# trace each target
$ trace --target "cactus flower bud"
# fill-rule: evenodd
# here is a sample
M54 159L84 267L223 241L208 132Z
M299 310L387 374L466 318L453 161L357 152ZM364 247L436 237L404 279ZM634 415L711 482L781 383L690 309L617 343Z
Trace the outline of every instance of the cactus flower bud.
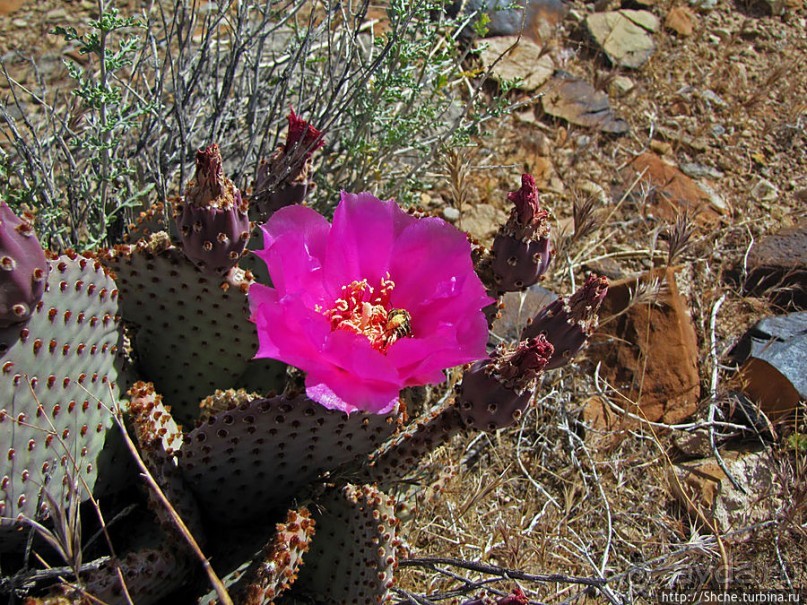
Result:
M243 253L250 235L250 223L247 213L248 205L232 181L222 173L222 160L218 145L214 144L197 152L195 180L190 183L184 199L176 205L174 212L186 256L202 270L212 274L222 274L234 267Z
M497 599L489 597L484 597L464 602L462 605L528 605L529 601L524 592L520 588L516 587L510 595Z
M44 252L35 235L30 215L24 215L19 219L4 201L0 206L0 328L5 328L27 320L31 315L44 292L48 270L48 265Z
M522 187L517 191L508 194L508 200L514 203L509 219L497 235L492 246L492 270L495 287L499 292L518 291L535 284L548 268L551 257L550 240L549 213L540 207L534 178L528 174L522 174Z
M494 430L507 427L518 421L531 398L539 378L553 355L553 347L543 335L520 342L512 351L502 347L494 352L490 359L474 363L465 374L459 389L458 401L460 413L466 425L479 430Z
M543 334L554 347L555 352L546 369L555 369L567 364L586 342L589 336L596 330L598 323L598 310L608 291L608 279L603 276L590 275L582 287L570 296L556 300L545 307L522 331L521 338L535 338Z
M312 167L312 154L324 144L322 132L295 114L292 109L288 117L288 129L286 142L278 147L268 160L263 160L258 168L251 201L261 223L265 222L271 214L283 207L303 202L310 187L315 186L310 178Z

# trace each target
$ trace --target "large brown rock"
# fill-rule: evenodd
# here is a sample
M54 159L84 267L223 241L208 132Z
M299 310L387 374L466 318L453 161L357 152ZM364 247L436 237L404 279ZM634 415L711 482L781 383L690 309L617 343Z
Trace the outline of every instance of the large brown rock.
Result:
M618 403L630 412L651 421L677 423L693 415L697 409L700 395L697 340L686 302L677 289L673 269L665 269L612 283L600 311L601 325L593 337L588 352L592 361L602 363L600 374L632 404ZM655 279L660 279L662 285L649 303L646 299L630 306L631 291L636 291L639 282L650 283Z
M518 89L529 92L534 91L544 84L552 75L554 71L554 63L552 57L544 52L543 47L528 39L517 36L505 36L491 39L485 41L480 55L483 66L491 70L491 77L498 81L506 81L519 80Z
M628 132L629 126L625 120L616 116L610 105L608 97L605 93L595 90L591 84L564 72L558 72L547 85L547 92L541 99L543 110L550 115L567 121L573 124L589 127L611 134L624 134Z
M807 308L807 221L792 227L786 228L776 233L762 237L751 248L747 258L747 267L748 277L745 283L746 293L759 294L765 291L770 291L776 303L786 307Z
M623 67L637 69L649 60L655 50L655 45L652 35L658 28L658 20L651 12L642 10L621 10L617 11L593 13L586 18L586 26L593 39L603 51L613 65Z
M675 166L668 163L652 152L645 152L634 158L628 165L623 174L627 186L633 182L638 174L642 176L636 192L643 183L650 192L647 210L659 217L671 221L676 220L677 216L685 212L695 219L696 223L705 228L715 227L721 220L721 216L712 206L712 196L694 181Z

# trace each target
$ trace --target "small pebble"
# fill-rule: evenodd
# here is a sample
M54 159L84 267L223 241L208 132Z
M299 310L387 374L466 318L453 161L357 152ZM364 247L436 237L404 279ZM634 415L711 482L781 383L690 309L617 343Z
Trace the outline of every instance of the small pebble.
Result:
M609 89L610 93L615 96L624 96L632 90L634 89L635 85L632 79L626 76L617 76L610 82Z
M703 164L692 162L694 163L682 163L681 168L682 172L688 176L694 178L704 178L719 179L723 177L724 173L719 170Z
M779 192L776 186L766 179L760 179L754 186L751 191L751 197L757 200L769 202L775 201L778 198Z
M443 218L447 221L453 223L457 222L460 217L460 211L453 207L447 207L443 209Z

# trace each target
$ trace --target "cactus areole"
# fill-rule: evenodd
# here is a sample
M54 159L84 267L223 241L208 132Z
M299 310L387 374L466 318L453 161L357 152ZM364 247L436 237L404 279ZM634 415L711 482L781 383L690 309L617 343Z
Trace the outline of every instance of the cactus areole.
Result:
M188 188L184 199L175 206L175 214L185 254L202 270L212 274L223 274L236 265L244 250L250 235L250 223L247 213L248 205L232 181L222 173L222 160L218 145L214 144L197 152L195 178Z
M4 202L0 204L0 328L6 328L29 319L36 305L42 297L45 287L48 271L48 265L44 252L35 235L30 217L24 215L21 220Z
M277 359L306 371L306 395L329 409L385 413L392 409L403 387L442 382L444 369L486 357L487 325L482 309L491 302L473 269L470 246L465 235L439 218L412 218L392 200L382 201L367 193L355 194L343 193L331 224L312 209L295 205L278 210L262 228L265 248L256 252L267 265L274 287L253 283L249 292L252 319L258 328L259 348L256 356Z

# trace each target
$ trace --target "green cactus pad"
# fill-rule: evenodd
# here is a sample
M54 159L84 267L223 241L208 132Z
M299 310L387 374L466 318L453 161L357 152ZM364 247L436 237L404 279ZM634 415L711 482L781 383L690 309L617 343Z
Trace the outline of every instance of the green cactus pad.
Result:
M452 402L425 414L412 423L403 431L387 442L370 456L360 476L362 480L376 483L383 488L402 479L416 470L423 456L432 451L463 430L465 426L458 409Z
M134 427L141 458L173 507L198 542L203 543L204 534L200 511L196 500L186 486L182 475L177 466L174 454L181 448L183 436L182 431L171 416L169 408L163 404L162 397L154 392L153 385L137 381L130 390L130 414ZM177 532L174 522L160 500L149 489L150 508L156 515L164 531L169 534ZM177 534L177 539L184 539Z
M317 533L292 591L296 595L311 597L318 604L336 605L385 603L391 601L390 590L392 586L401 542L397 535L399 522L394 513L395 507L394 500L371 485L357 486L349 484L339 488L334 488L318 501L319 514L315 516Z
M188 423L197 418L199 401L216 390L238 386L239 377L246 372L257 347L256 329L248 318L247 291L252 277L247 273L234 269L227 278L209 276L197 269L178 248L172 246L167 235L162 233L131 246L118 246L99 255L99 259L115 272L120 289L124 319L137 327L133 343L142 373L171 404L174 416L181 422ZM263 384L250 386L265 394L282 391L283 383L274 382L284 374L280 371L265 373Z
M98 461L112 418L107 408L119 400L122 358L119 350L121 335L117 287L98 262L74 254L49 261L50 268L45 292L28 323L0 331L0 469L0 551L16 548L11 537L17 517L41 519L49 514L42 506L42 489L57 501L63 500L70 491L65 487L74 482L85 499L96 482Z
M166 542L162 546L142 549L122 556L119 564L128 592L136 605L149 605L157 603L186 584L195 567L196 563L186 551L173 548L172 542ZM126 603L117 571L111 561L81 579L86 591L101 603Z
M263 515L299 496L301 489L326 474L367 455L394 433L398 425L395 414L383 416L361 413L347 414L330 410L301 396L292 399L281 397L255 400L212 417L185 436L179 462L187 482L196 493L203 509L211 518L223 523L235 524Z
M315 524L308 509L304 507L299 509L288 511L284 522L276 524L274 536L257 554L253 552L248 555L249 559L222 579L235 603L246 605L269 605L292 585L295 580L304 555L308 551L315 529ZM198 605L217 605L219 602L214 591L210 591L198 600Z

